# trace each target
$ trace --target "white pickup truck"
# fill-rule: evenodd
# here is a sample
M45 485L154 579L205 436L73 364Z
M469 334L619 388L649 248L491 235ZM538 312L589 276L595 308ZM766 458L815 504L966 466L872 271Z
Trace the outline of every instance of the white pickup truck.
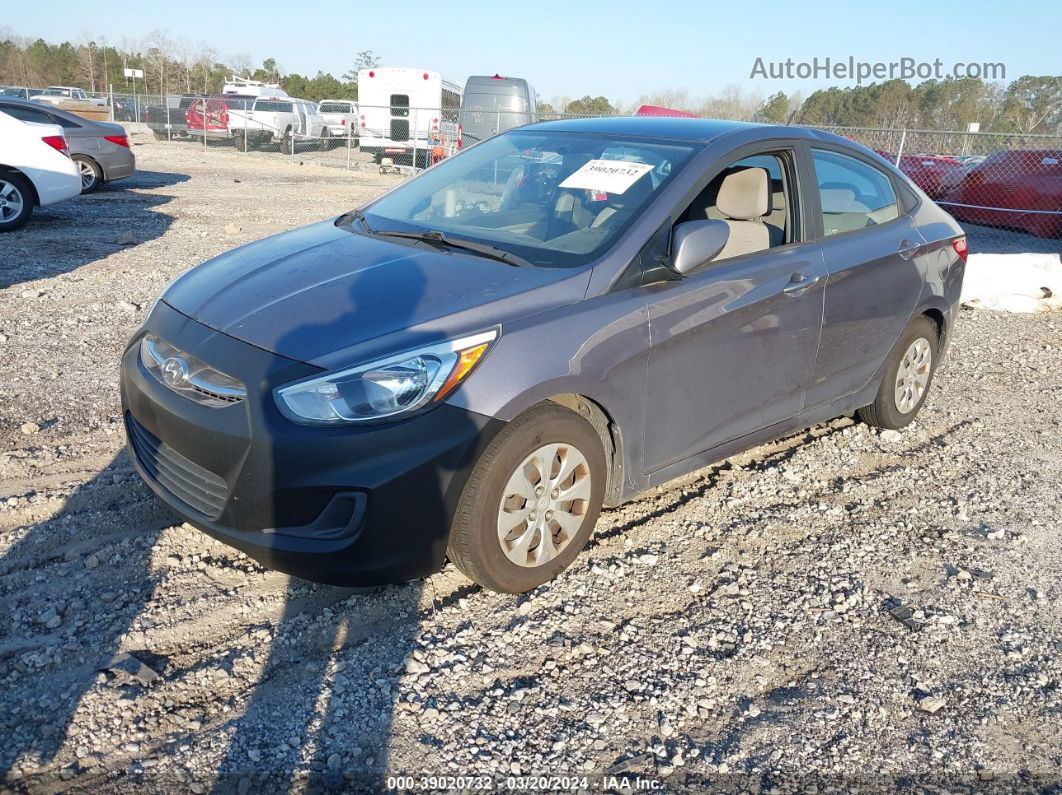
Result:
M309 101L288 97L263 97L256 97L249 110L229 108L228 127L237 148L244 150L269 146L278 146L284 151L290 151L308 140L324 149L329 147L331 134L315 105Z
M85 102L99 106L107 106L107 98L89 96L82 88L63 86L48 86L40 95L33 97L34 100L59 106L64 102Z
M358 125L358 106L356 102L349 100L338 100L326 99L320 101L317 107L320 114L329 130L331 136L335 138L352 138L354 147L358 145L359 130Z

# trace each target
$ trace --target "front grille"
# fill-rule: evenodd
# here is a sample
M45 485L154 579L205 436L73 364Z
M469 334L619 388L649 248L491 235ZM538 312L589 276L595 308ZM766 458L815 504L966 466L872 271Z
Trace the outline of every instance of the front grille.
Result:
M228 496L227 484L217 475L187 459L159 440L127 413L126 418L130 441L137 459L147 474L178 501L211 518L216 518L221 514Z

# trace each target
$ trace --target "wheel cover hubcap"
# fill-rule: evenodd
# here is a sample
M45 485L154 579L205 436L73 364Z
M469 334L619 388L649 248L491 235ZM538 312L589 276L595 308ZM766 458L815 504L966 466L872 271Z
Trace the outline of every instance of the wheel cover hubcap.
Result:
M19 215L23 208L23 199L19 190L10 182L0 179L0 223L4 223L13 219Z
M932 351L929 342L924 338L918 338L909 346L902 359L897 372L894 396L895 406L900 413L907 414L918 405L928 385L932 362Z
M92 185L96 179L95 173L91 165L83 161L79 161L79 169L81 177L82 187L86 188Z
M519 464L504 487L498 513L497 531L500 547L507 558L516 565L527 568L540 566L554 559L566 549L581 528L589 507L591 492L591 478L589 465L584 455L574 446L563 443L553 443L540 446Z

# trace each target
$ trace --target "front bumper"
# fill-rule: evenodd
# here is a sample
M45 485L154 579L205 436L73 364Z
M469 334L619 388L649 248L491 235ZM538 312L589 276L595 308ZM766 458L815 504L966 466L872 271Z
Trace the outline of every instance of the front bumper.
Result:
M338 428L295 425L280 414L271 392L276 386L320 371L316 368L258 349L193 321L160 301L122 356L121 393L131 461L149 487L188 522L269 566L302 578L339 585L371 585L397 582L429 575L443 566L450 527L460 493L478 456L504 423L447 404L405 421L371 426ZM139 341L147 330L241 380L249 387L246 400L220 408L203 405L167 388L141 365Z

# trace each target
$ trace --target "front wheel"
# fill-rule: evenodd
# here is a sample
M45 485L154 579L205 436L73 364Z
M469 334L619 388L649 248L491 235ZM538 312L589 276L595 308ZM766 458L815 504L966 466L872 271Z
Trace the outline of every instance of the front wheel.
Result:
M82 155L73 155L71 159L77 164L82 185L81 192L83 195L93 193L99 188L103 181L103 175L100 166L92 159Z
M524 593L554 578L572 563L588 541L601 509L607 472L604 452L597 431L579 415L557 404L543 404L527 411L502 430L478 460L463 491L453 523L448 548L449 557L464 574L487 589L507 593Z
M33 197L29 185L23 177L15 174L0 173L0 233L13 231L25 225L31 216L33 209Z
M911 323L889 354L883 379L873 403L857 411L858 417L867 424L881 429L899 429L909 424L918 413L924 402L934 375L939 345L939 334L936 324L927 316L920 316Z

